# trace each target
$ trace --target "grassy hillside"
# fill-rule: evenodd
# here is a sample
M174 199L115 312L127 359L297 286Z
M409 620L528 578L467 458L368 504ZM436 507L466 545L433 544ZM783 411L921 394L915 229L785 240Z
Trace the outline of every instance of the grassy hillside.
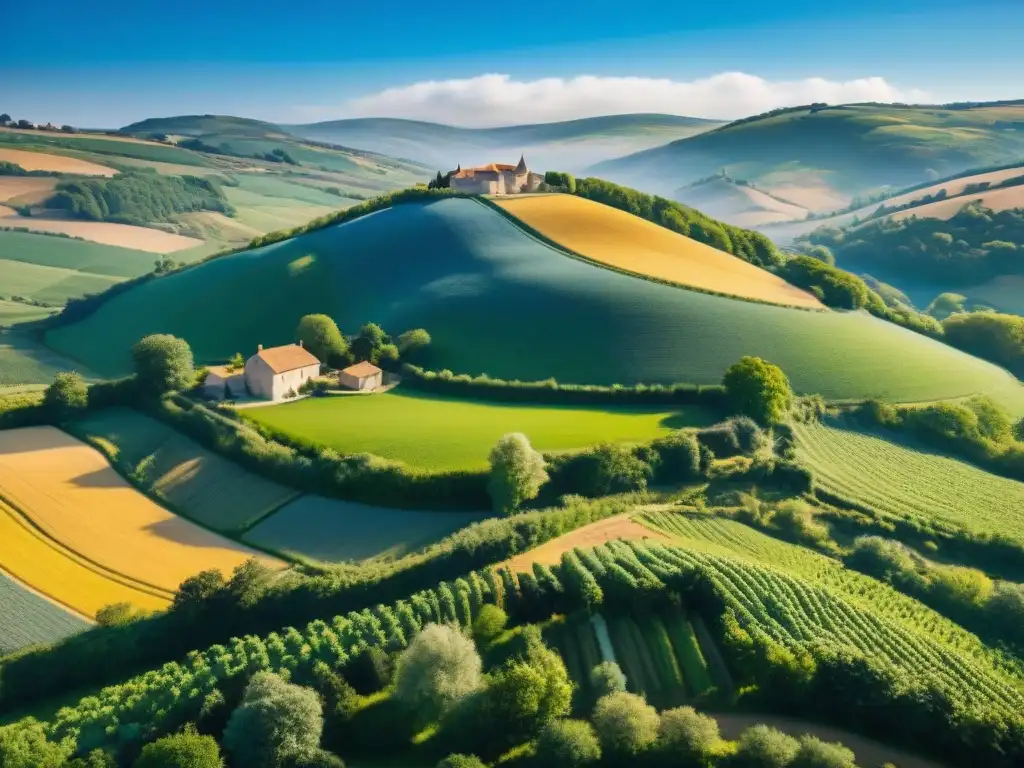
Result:
M814 210L835 210L855 196L875 193L886 188L902 188L930 177L940 178L962 170L1011 160L1024 154L1024 134L1019 128L1024 119L1024 104L967 108L909 107L886 105L846 105L820 109L796 108L738 121L722 128L592 167L595 174L667 195L679 187L724 169L730 176L747 179L779 197Z
M680 188L672 194L673 198L706 214L734 225L748 228L764 226L769 224L804 219L810 213L807 208L782 200L747 183L740 183L728 177L716 175L710 178L698 181Z
M472 200L452 199L429 204L408 204L256 250L232 255L147 283L112 299L84 321L48 332L48 344L111 376L128 371L130 346L148 332L170 332L189 340L200 363L226 359L236 352L291 341L300 316L313 312L329 313L350 333L370 319L389 329L426 327L434 341L419 360L427 367L526 380L554 377L564 382L595 383L677 382L718 383L727 367L744 354L758 354L783 366L798 390L838 398L876 397L910 401L952 397L982 391L1013 398L1023 390L1002 370L932 340L861 313L817 313L730 300L629 277L567 257L529 237L501 215Z
M434 123L388 118L351 119L284 127L299 136L421 161L443 170L489 162L515 162L523 152L532 168L543 170L553 165L571 171L599 161L654 147L719 126L722 122L667 115L636 114L608 116L553 123L481 129L462 128Z

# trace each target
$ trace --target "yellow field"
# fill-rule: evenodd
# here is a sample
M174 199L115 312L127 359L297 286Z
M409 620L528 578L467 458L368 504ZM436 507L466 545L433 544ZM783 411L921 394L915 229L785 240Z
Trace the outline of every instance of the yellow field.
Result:
M8 209L0 212L0 227L22 228L32 231L64 234L102 244L140 250L158 254L170 253L202 245L204 241L155 229L118 223L20 216Z
M115 169L75 158L38 152L5 148L0 150L0 160L15 164L27 171L37 170L112 177L117 173Z
M1018 208L1024 208L1024 186L1015 186L980 192L951 199L946 199L891 214L890 219L899 220L914 216L921 218L934 218L948 220L958 212L965 204L980 200L984 206L996 211L1000 211ZM1021 175L1021 169L1017 169L1016 175Z
M226 574L253 555L275 569L285 564L206 530L165 510L127 484L111 467L99 452L53 427L32 427L0 432L0 496L25 515L44 534L95 565L160 590L174 591L183 580L205 569L219 569Z
M586 257L610 266L696 288L780 304L822 309L823 305L810 294L765 271L726 253L614 208L571 195L552 194L497 198L494 202L545 236Z
M14 204L35 204L51 194L57 182L57 178L49 177L28 177L0 176L0 202L10 201Z
M140 585L133 586L131 581L104 571L56 544L31 527L16 511L0 501L0 568L41 594L89 618L94 618L98 610L106 605L125 601L145 611L157 611L165 609L169 605L171 594L153 589L148 590Z
M984 182L995 185L1007 179L1024 175L1024 165L1011 168L969 176L937 184L885 200L882 204L891 207L903 205L927 196L932 196L944 189L948 197L960 196L969 184L974 184ZM864 210L872 210L878 207L878 203L868 206Z

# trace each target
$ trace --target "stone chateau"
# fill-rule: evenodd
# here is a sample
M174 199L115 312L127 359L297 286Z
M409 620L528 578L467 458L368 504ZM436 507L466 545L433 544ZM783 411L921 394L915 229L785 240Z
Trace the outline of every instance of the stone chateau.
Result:
M462 169L461 165L451 173L450 184L452 189L473 194L505 195L536 191L543 181L543 175L530 171L522 155L517 165L495 163L473 168Z

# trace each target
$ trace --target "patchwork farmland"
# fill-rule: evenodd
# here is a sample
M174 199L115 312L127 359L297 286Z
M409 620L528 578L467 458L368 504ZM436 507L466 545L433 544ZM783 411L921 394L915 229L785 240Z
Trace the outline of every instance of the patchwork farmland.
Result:
M0 162L6 162L19 166L26 171L44 171L93 176L113 177L116 173L116 169L72 157L35 151L28 151L20 149L8 148L0 142Z
M486 468L489 451L501 436L510 432L524 432L538 450L555 452L577 449L601 442L642 442L684 426L704 426L713 422L713 414L697 407L598 407L510 404L463 400L402 389L369 397L353 396L328 396L243 411L245 418L303 441L327 446L346 454L366 452L408 463L412 467L429 470L472 469Z
M699 289L778 304L817 309L825 308L817 298L778 277L729 254L620 210L573 195L560 193L496 198L495 203L534 230L571 251L612 267Z
M36 528L62 546L99 567L151 588L171 593L185 579L205 569L218 568L227 574L253 555L272 568L281 568L284 564L207 531L166 511L127 484L110 466L98 451L51 427L30 427L0 432L0 497L26 517Z
M29 646L58 641L89 627L87 622L71 614L16 582L0 571L0 616L4 617L0 624L0 657Z
M917 524L1021 539L1024 535L1024 483L994 475L972 465L913 444L901 444L897 434L880 435L856 430L851 425L835 424L798 424L795 429L799 457L814 473L815 481L823 490L866 506L884 516L907 520Z
M429 328L433 341L417 362L431 368L503 378L601 384L674 383L718 384L725 370L742 355L755 354L782 366L799 393L819 393L830 399L878 398L906 402L963 396L985 391L1024 413L1024 387L1002 369L923 336L859 312L812 312L732 300L638 279L569 258L531 238L498 213L473 200L452 199L426 204L407 204L266 247L220 258L122 293L81 322L48 332L46 341L57 350L69 352L106 376L128 372L130 345L147 333L167 331L188 341L200 363L221 362L240 350L289 342L300 317L312 311L327 312L349 333L371 318L388 329ZM223 295L277 296L274 302L224 302ZM408 254L428 242L434 257L410 260ZM344 286L360 285L355 294Z

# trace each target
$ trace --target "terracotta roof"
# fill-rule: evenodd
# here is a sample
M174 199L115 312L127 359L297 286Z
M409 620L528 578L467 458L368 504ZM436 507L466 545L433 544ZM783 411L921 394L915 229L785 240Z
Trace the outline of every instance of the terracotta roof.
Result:
M510 164L491 163L486 165L472 168L463 169L459 168L453 175L453 177L460 178L464 178L473 176L478 173L492 173L496 174L505 171L517 171L517 166Z
M262 359L271 369L275 373L281 373L312 365L319 365L320 361L300 345L292 344L258 351L256 356Z
M341 373L347 374L356 378L364 378L372 376L382 372L381 369L369 362L363 362L357 363L342 370Z

